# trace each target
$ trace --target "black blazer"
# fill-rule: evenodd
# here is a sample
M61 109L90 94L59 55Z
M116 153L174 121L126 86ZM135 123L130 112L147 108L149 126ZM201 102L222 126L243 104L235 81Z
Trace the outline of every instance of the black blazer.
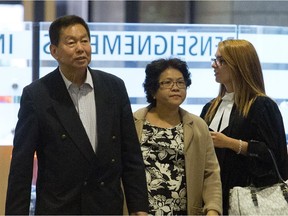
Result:
M123 81L115 76L101 71L89 69L93 80L96 104L97 122L97 131L98 143L95 155L87 135L62 78L58 68L44 77L32 83L23 89L14 140L14 146L8 185L6 205L6 214L28 214L29 210L34 151L36 151L38 160L37 194L35 214L68 214L72 215L83 214L101 215L106 214L122 214L123 200L123 195L121 187L121 178L124 186L127 204L130 211L147 211L147 192L144 165L132 115L129 99Z

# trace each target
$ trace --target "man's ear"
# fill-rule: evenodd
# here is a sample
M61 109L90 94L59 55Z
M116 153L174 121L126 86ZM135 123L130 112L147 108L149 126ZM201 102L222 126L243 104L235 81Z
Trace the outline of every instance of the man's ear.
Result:
M57 60L58 59L58 55L57 48L55 45L51 44L50 43L50 47L49 45L51 55Z

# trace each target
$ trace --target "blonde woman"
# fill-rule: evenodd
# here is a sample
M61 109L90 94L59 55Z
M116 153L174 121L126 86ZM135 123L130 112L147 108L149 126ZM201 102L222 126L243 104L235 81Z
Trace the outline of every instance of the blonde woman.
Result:
M277 177L274 172L272 160L267 149L271 149L275 156L281 173L283 178L287 179L287 151L286 140L282 117L277 105L274 101L265 94L263 75L260 62L256 51L253 45L249 42L245 40L226 40L219 43L215 57L212 61L212 67L214 70L216 82L220 83L220 90L218 96L206 105L203 109L201 115L205 120L209 126L221 170L221 175L223 194L223 211L224 215L228 213L229 203L229 190L234 186L247 186L252 183L258 186L262 186L277 182Z

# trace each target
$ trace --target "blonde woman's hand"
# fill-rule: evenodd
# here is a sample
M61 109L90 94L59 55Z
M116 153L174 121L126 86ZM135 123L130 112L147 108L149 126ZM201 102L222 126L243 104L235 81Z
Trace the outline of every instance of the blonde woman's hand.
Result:
M247 153L248 146L248 142L240 140L241 139L235 139L227 136L220 132L210 132L213 142L215 147L222 148L228 148L234 151L238 154L241 154L246 155Z
M229 142L231 138L227 136L220 132L210 132L213 142L215 147L222 148L229 148Z

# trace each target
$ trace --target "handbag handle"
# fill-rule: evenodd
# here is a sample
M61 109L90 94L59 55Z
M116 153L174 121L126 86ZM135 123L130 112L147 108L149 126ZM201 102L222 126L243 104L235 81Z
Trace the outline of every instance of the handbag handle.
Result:
M282 184L280 186L282 193L287 203L288 203L288 186L287 184L283 179L279 171L275 157L272 151L268 148L267 148L271 156L273 163L275 167L276 172L280 181L282 181Z
M286 183L283 179L279 171L275 157L272 151L268 148L267 149L271 156L275 169L278 177L280 181L284 183L285 185Z
M282 192L283 196L287 203L288 203L288 186L286 182L283 179L279 171L276 160L272 151L268 148L267 149L271 156L276 172L278 177L281 182L279 186ZM252 187L250 190L251 196L254 206L258 207L257 190L256 188Z

